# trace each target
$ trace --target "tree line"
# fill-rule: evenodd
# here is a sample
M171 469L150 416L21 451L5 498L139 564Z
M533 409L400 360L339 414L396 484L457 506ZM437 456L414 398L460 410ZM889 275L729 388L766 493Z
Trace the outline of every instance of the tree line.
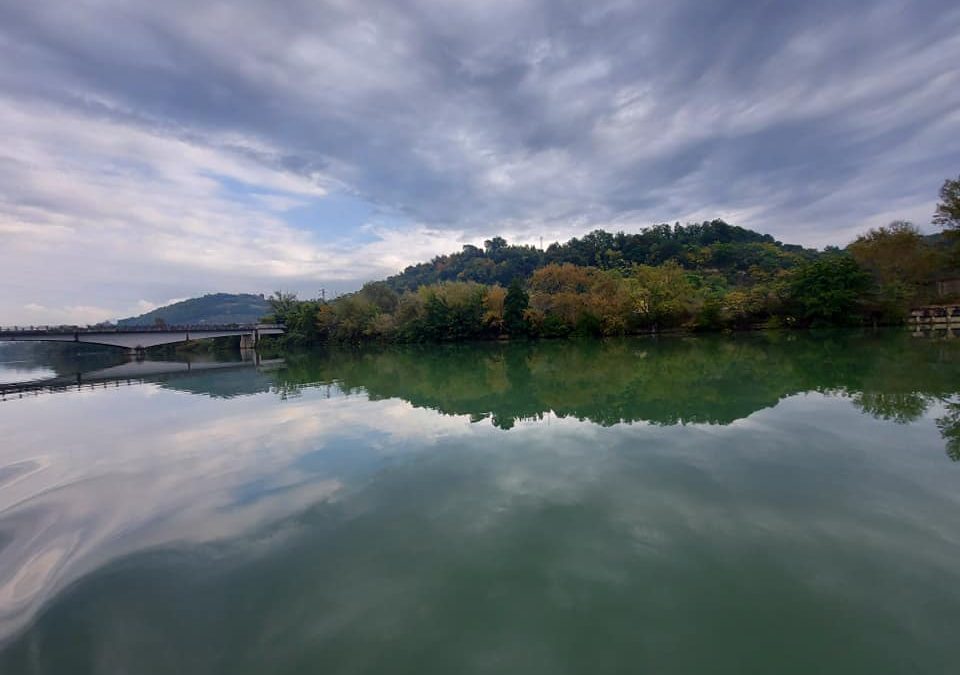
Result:
M943 233L925 236L911 223L900 221L861 234L844 249L829 247L823 251L782 244L771 237L717 220L689 225L658 225L633 234L598 231L542 250L529 246L512 246L499 236L485 242L484 249L467 244L462 251L410 267L394 277L364 285L360 291L331 300L299 300L292 294L277 292L270 299L272 319L286 324L288 343L357 342L366 340L416 342L522 337L607 336L671 330L701 330L903 323L910 307L936 300L933 280L957 274L960 249L960 179L945 181L933 222L944 227Z

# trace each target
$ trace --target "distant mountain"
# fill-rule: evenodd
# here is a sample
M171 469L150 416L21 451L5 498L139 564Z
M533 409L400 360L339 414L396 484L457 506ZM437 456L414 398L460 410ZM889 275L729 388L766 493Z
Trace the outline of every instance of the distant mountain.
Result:
M121 326L155 325L160 320L169 325L231 324L244 324L257 322L272 310L263 295L216 293L193 298L155 309L139 316L122 319L117 324Z

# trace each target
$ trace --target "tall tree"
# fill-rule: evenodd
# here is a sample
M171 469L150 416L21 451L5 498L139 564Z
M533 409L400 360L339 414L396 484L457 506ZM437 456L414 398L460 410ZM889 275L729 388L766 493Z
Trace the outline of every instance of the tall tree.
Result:
M896 221L887 226L869 230L849 245L848 249L862 269L871 274L873 282L870 294L871 313L881 315L884 320L903 320L910 305L922 295L924 285L936 271L938 262L937 252L923 237L919 230L911 223L904 221Z
M940 193L940 199L933 217L933 223L941 225L946 229L954 231L960 230L960 176L956 179L947 179L941 188Z
M507 241L503 238L499 236L492 237L492 239L484 241L485 250L488 255L492 255L498 251L505 249L508 245Z
M504 327L504 318L505 302L507 290L501 286L495 285L487 288L483 296L484 321L496 331L501 332Z
M268 298L273 314L276 320L280 322L284 321L286 316L294 310L298 303L297 297L295 293L279 291L275 291L273 295Z
M527 333L527 322L525 314L529 304L529 297L521 284L519 277L515 277L509 285L504 302L504 324L508 332L513 335L521 335Z

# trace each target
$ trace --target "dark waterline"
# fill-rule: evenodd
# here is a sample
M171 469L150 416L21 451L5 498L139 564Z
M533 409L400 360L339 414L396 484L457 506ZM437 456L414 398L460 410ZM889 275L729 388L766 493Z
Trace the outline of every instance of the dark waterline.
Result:
M127 386L42 393L0 402L0 673L502 673L810 673L951 673L960 654L960 461L960 340L919 340L896 330L877 333L776 334L390 348L283 354L283 362L146 374ZM38 358L31 366L63 375L83 368L69 359ZM87 374L117 365L98 360Z

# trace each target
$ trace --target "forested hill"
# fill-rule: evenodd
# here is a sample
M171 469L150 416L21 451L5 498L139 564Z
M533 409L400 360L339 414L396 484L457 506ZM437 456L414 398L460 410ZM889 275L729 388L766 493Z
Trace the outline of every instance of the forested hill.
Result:
M634 264L657 265L673 260L686 269L718 271L731 281L750 272L773 272L794 267L799 263L816 257L817 251L779 242L771 236L728 224L719 219L696 224L657 225L636 234L614 233L597 230L562 244L554 243L544 250L529 246L509 245L501 236L486 241L483 249L466 244L461 252L436 257L432 261L407 267L402 273L388 278L385 282L396 291L413 290L420 286L446 281L473 281L478 283L507 285L516 277L527 278L536 270L552 263L567 263L604 269L627 268Z
M269 303L262 295L216 293L171 304L141 315L120 320L117 325L124 326L154 325L161 321L168 325L231 324L244 324L257 322L271 311Z

